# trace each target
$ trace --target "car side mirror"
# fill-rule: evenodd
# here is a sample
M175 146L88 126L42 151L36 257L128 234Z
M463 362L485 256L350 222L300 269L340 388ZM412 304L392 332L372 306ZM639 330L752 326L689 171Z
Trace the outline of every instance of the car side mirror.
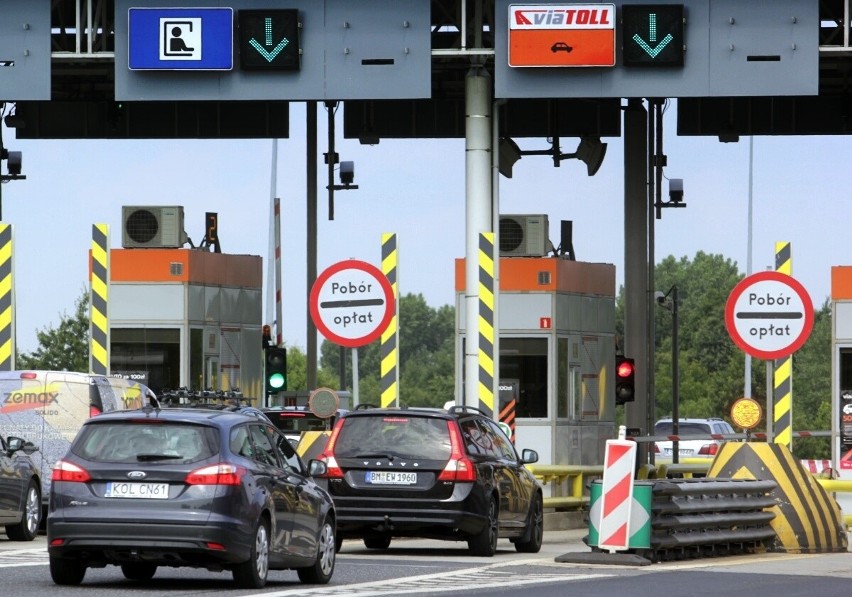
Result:
M538 462L539 458L537 451L530 449L524 449L522 452L522 460L524 464L532 464Z
M11 436L7 438L7 442L8 451L10 455L15 452L22 451L28 455L38 451L38 447L34 443L27 441L19 437Z
M315 459L309 460L308 469L308 475L312 477L320 477L326 474L328 470L327 463L323 461Z

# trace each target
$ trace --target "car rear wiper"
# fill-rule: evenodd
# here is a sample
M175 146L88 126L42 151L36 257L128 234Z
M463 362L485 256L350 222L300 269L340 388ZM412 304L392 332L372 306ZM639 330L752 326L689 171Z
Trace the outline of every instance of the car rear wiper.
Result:
M181 459L185 457L180 455L158 454L138 454L136 457L138 461L149 461L171 459Z

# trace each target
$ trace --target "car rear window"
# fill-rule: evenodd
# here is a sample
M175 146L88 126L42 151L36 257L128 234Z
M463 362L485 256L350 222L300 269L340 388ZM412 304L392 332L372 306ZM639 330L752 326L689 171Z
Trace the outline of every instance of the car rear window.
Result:
M391 415L361 416L345 418L334 448L335 457L358 457L382 455L390 455L431 460L448 460L451 453L448 423L447 419L437 418Z
M323 431L330 428L330 420L320 418L310 412L294 411L266 411L267 417L282 431L286 433L300 433L304 431Z
M710 424L687 422L681 421L679 424L678 435L702 435L711 433ZM659 435L673 435L673 429L672 422L658 422L655 426L655 433Z
M71 449L74 454L89 461L109 463L121 463L147 461L193 462L206 459L218 453L218 441L215 429L203 426L181 423L110 422L85 425Z

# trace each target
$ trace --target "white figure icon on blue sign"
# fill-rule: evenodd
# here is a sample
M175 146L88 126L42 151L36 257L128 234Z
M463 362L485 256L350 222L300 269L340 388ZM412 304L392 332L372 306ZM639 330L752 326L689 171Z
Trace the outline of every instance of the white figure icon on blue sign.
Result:
M201 42L202 18L160 18L160 60L185 60L200 61L202 57L202 46Z

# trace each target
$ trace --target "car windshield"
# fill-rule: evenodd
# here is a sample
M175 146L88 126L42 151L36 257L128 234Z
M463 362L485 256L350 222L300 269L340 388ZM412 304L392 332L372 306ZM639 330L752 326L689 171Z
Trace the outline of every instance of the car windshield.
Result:
M383 415L379 416L359 416L346 418L333 451L337 457L379 457L383 456L412 457L433 460L448 460L451 453L450 439L447 420L439 418Z
M160 422L150 424L134 422L111 422L86 425L70 450L80 457L90 461L122 463L163 460L175 462L193 462L206 459L218 453L217 436L214 429L202 426L183 423L167 424Z
M678 436L693 435L706 435L712 433L709 424L680 421L679 425ZM655 434L660 435L673 435L673 423L670 421L661 421L655 424Z

